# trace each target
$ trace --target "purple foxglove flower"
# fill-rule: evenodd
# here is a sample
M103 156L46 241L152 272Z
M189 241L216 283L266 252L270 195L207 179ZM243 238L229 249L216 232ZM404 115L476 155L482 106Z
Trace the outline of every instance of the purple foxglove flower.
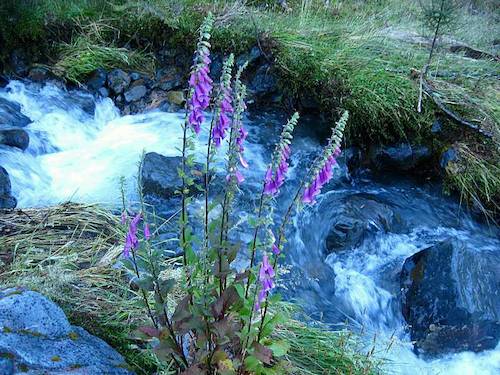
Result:
M241 153L239 156L240 163L245 169L249 167L248 163L243 157Z
M122 211L121 215L121 219L120 221L122 225L126 224L127 218L127 213L125 209L124 211Z
M278 246L274 243L273 243L272 247L272 251L275 255L279 255L280 254L280 250Z
M241 184L245 179L241 172L238 170L235 171L235 176L238 184Z
M212 81L209 75L209 65L211 61L209 57L209 52L197 51L197 54L195 58L195 64L188 82L192 93L191 97L188 101L188 107L189 113L188 118L188 122L197 135L201 131L201 126L205 119L203 113L210 103L210 96L212 89Z
M137 226L142 217L141 213L138 213L130 222L123 251L123 255L124 257L128 257L130 253L131 250L135 250L138 246L139 245L139 241L137 237Z
M272 176L273 170L272 172L272 167L270 166L266 172L265 177L265 182L271 182L272 180Z
M266 182L264 186L264 193L268 195L273 195L277 192L277 188L276 181L272 180L267 182Z
M146 240L148 240L152 237L151 236L149 225L148 223L144 223L144 236Z
M261 289L258 295L258 298L255 305L255 309L259 310L262 303L265 299L270 291L274 288L274 281L273 281L275 274L274 270L269 261L267 254L265 254L263 258L261 266L259 272L259 280L261 284Z

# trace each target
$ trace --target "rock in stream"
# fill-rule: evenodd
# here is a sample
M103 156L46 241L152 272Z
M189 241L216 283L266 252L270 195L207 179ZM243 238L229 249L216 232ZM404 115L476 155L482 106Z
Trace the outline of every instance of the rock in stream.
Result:
M401 274L402 306L403 315L409 326L410 333L417 352L434 355L452 352L469 351L477 352L495 348L500 338L500 253L485 251L479 252L456 240L447 240L420 251L405 260Z

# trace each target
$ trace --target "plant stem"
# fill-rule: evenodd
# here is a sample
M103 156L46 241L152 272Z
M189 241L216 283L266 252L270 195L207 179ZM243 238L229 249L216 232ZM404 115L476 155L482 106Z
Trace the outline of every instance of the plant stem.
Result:
M249 268L251 271L251 269L254 265L256 252L256 244L259 230L261 225L260 220L261 219L264 202L264 189L265 183L264 183L260 197L259 207L258 211L257 220L256 226L255 226L253 239L251 247L251 256ZM248 294L251 282L250 281L250 274L247 281L247 283L245 293L245 299L248 298Z
M191 284L191 279L190 274L188 269L187 250L186 235L187 219L188 221L186 202L186 159L187 137L187 130L188 124L187 117L183 127L183 135L182 158L182 165L181 204L181 245L183 249L183 266L186 274L187 290L189 291Z
M282 242L284 238L286 227L290 219L293 208L297 205L300 194L304 186L304 182L302 182L297 191L292 201L289 206L281 224L278 233L278 238L276 246L281 252ZM268 309L269 302L267 293L266 296L263 315L260 324L258 334L257 342L260 342L261 337L264 324ZM279 253L275 254L272 267L275 272L277 278L277 265L278 261Z

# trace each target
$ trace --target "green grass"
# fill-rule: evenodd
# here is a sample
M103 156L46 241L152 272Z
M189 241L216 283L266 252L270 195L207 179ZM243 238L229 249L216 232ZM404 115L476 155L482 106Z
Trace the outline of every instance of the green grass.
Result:
M382 373L383 361L373 354L374 349L364 349L360 347L359 337L348 331L333 331L321 323L313 322L306 323L290 318L285 324L278 326L273 334L274 339L284 341L290 346L285 358L288 363L287 373L293 375L315 375L332 374L373 375ZM300 315L302 320L308 321L308 318L303 316L296 305L282 302L279 306L280 311L285 313L289 316Z
M73 43L61 45L61 53L59 59L53 68L53 72L74 83L80 83L81 80L87 77L94 71L99 68L110 70L115 68L119 68L137 71L149 74L154 73L155 62L151 55L142 51L114 47L91 42L88 38L77 38Z
M81 205L68 204L56 207L23 210L24 216L15 211L2 218L16 229L0 239L0 279L5 287L20 286L40 292L61 306L72 324L82 326L91 333L103 339L123 355L131 369L141 375L147 375L157 372L161 374L174 374L167 364L159 362L151 351L145 349L147 344L133 339L134 327L143 324L146 319L141 299L128 288L128 283L121 270L114 266L122 250L121 240L125 234L118 218L96 205ZM325 326L310 326L291 318L300 311L297 306L287 303L281 303L274 308L290 318L276 328L274 334L276 339L286 341L290 349L282 364L283 374L297 375L302 374L320 375L327 374L374 374L379 372L379 363L370 355L366 355L357 345L358 338L347 332L332 332ZM170 269L165 276L180 279L182 268ZM169 310L174 309L174 303L183 297L180 293L174 292L169 303Z
M492 220L493 224L497 219L493 214L500 211L500 155L497 154L492 157L481 157L465 144L458 144L455 147L459 156L455 162L451 162L447 167L447 184L455 188L457 187L461 193L461 199L467 204L471 204L477 209L486 214L487 218Z
M369 146L374 143L407 142L433 144L436 152L457 141L465 142L475 151L484 140L459 125L452 124L454 136L439 140L429 131L437 109L432 99L424 95L422 114L416 111L419 92L418 75L427 60L429 30L424 29L418 2L410 0L332 0L328 8L322 0L288 0L289 10L283 10L276 1L174 0L27 0L19 1L9 0L4 4L5 20L1 25L7 50L21 44L46 45L60 74L75 82L82 81L95 66L152 69L153 64L150 53L165 45L187 51L192 50L201 18L210 10L217 17L212 42L215 51L243 53L259 41L262 48L273 62L283 91L294 98L306 94L320 101L322 113L334 119L342 109L350 110L351 119L347 134L347 142ZM480 176L488 178L488 184L481 184L478 188L498 189L495 169L490 168L500 145L500 69L497 61L471 59L449 51L449 46L459 41L494 54L493 38L500 33L500 15L494 1L459 0L455 21L440 40L428 75L429 81L445 105L466 120L493 134L493 140L474 154L490 172ZM477 199L470 194L477 189L470 178L461 181L448 175L449 186L471 201ZM477 194L482 197L490 196L487 190ZM489 200L483 204L494 209Z

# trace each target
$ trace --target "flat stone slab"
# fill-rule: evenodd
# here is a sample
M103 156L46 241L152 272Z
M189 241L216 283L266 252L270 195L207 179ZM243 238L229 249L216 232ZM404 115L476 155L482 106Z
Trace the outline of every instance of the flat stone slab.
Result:
M90 334L81 327L71 326L62 310L53 302L36 292L19 289L7 289L0 292L0 374L97 374L134 374L129 369L123 357L105 342L99 338Z

